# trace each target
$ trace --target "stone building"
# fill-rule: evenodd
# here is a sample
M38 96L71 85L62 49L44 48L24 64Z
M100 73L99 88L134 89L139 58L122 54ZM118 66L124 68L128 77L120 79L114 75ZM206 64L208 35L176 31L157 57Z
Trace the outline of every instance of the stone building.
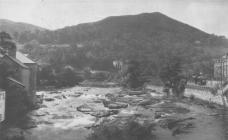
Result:
M6 112L15 112L19 111L20 113L24 111L20 111L19 110L20 106L26 106L23 108L29 108L35 105L36 101L36 82L37 64L19 52L17 50L15 43L9 38L3 39L1 36L0 45L0 62L1 66L0 79L0 88L4 89L6 92ZM18 113L12 113L16 115Z

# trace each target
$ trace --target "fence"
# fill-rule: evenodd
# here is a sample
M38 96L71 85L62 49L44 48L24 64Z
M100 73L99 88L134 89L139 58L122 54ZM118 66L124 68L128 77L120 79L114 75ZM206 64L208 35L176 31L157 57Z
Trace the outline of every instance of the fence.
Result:
M206 91L210 91L212 88L213 87L205 86L193 85L189 85L189 83L186 87L186 88L193 89Z

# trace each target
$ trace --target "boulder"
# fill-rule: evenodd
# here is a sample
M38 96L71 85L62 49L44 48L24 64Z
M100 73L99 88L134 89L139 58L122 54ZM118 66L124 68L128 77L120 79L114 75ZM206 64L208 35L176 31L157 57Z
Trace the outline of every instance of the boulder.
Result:
M128 94L131 95L139 95L146 94L146 92L142 91L128 91Z
M51 118L56 119L73 119L75 117L71 115L61 115L53 114L55 115Z
M100 110L90 113L90 115L100 118L102 117L106 117L117 114L118 113L120 112L117 110Z
M116 96L110 93L109 93L105 95L106 98L110 100L115 100Z
M49 94L58 94L62 92L59 91L50 91Z
M94 112L94 109L88 105L86 104L84 104L82 105L78 107L77 106L77 111L79 111L85 113Z
M138 105L143 106L145 106L158 103L159 102L161 102L157 99L151 99L153 98L149 99L146 99L139 102Z
M75 93L68 96L74 97L78 97L82 95L84 93L80 92L75 92Z
M94 108L93 108L86 104L84 104L82 105L78 107L77 106L77 110L84 113L89 114L95 117L99 118L103 117L107 117L111 115L113 115L119 113L119 111L117 110L97 110Z
M58 96L54 96L54 98L58 99L62 99L62 96L60 95L56 95Z
M28 113L28 116L37 116L37 117L49 115L49 113L45 111L41 111L37 110L39 111L32 111Z
M128 104L127 103L119 102L105 101L103 101L104 106L110 109L116 109L127 108L128 106Z
M44 98L44 100L50 102L50 101L54 101L54 98Z

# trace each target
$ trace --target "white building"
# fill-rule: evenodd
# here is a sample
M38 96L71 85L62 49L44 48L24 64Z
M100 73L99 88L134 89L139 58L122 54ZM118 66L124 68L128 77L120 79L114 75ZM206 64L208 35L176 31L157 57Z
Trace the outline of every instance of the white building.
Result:
M220 80L222 79L224 80L228 79L228 52L226 55L222 56L222 57L215 60L214 67L214 77Z

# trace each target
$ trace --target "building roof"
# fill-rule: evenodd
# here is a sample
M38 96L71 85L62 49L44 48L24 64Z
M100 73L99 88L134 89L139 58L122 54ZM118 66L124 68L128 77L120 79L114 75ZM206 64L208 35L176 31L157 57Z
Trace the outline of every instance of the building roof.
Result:
M20 61L19 60L12 57L6 54L3 56L6 58L8 58L17 64L21 67L27 69L28 69L28 67Z
M16 54L16 59L17 59L21 62L25 64L36 64L36 63L27 57L23 54L17 51Z

